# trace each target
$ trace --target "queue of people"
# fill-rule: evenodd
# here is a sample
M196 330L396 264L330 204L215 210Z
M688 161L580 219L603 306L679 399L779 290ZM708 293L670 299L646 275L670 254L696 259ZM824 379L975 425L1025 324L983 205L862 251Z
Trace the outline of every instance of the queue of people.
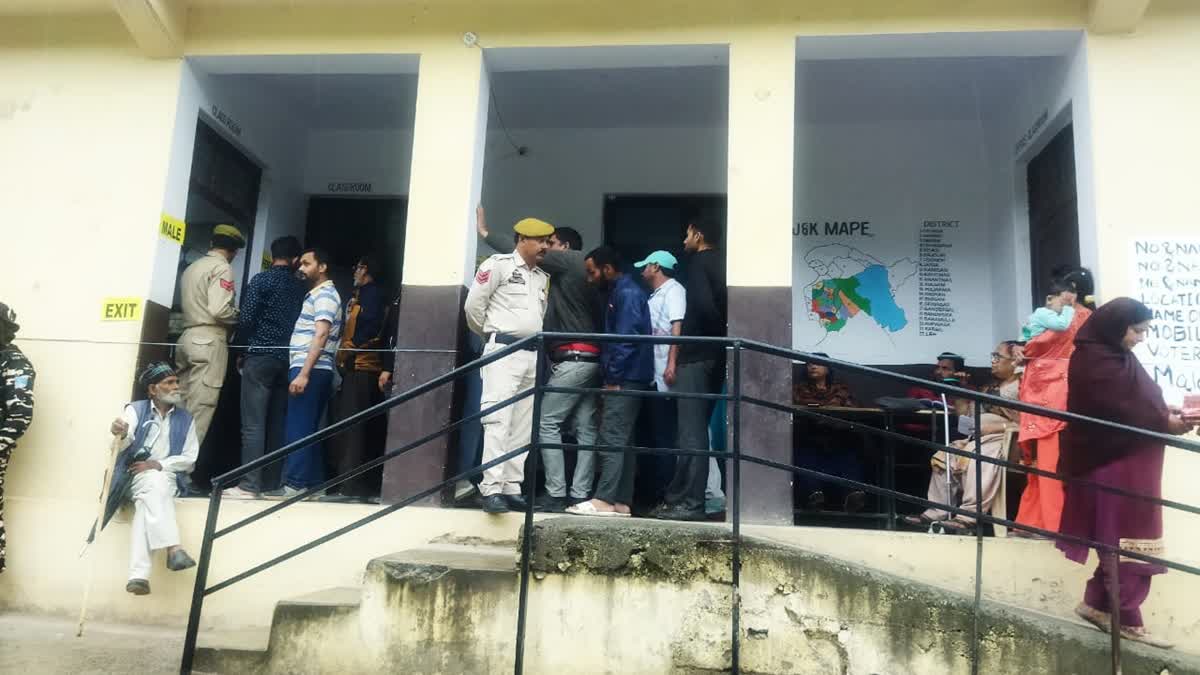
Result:
M686 287L673 278L678 262L668 251L653 251L632 267L642 272L636 279L615 249L603 245L585 254L577 231L530 218L517 222L511 242L490 232L482 207L477 214L479 237L500 252L481 263L464 303L468 327L485 342L484 355L542 331L631 335L725 336L727 308L724 271L716 251L721 232L714 224L698 219L688 224L684 247L691 255ZM652 488L661 501L650 514L663 519L703 520L710 472L720 470L708 457L678 457L673 467L653 458L642 462L628 451L640 413L646 411L657 447L709 450L712 400L608 394L601 403L593 393L550 391L543 398L539 430L546 485L534 506L540 510L604 517L631 516L637 467L643 464L655 477ZM547 387L592 390L720 393L724 375L724 351L721 346L572 341L546 345L550 366ZM530 397L483 417L484 445L481 460L485 465L518 451L530 443ZM482 369L483 391L480 404L485 409L533 387L538 356L531 351L491 363ZM479 486L483 509L491 514L524 508L524 452L485 470ZM579 450L568 485L562 441L569 425L577 444L599 450Z
M238 305L230 263L246 243L241 231L230 225L217 225L208 254L185 269L179 286L184 329L174 354L183 405L195 418L197 442L203 444L225 384L230 342L238 346L235 364L241 377L239 406L241 429L240 464L245 464L316 431L325 423L351 416L381 400L386 301L374 276L375 265L369 256L360 259L354 270L354 291L345 302L330 277L332 260L327 252L318 248L303 250L295 236L280 237L270 244L271 266L251 278ZM354 427L327 442L302 448L283 461L252 471L222 493L229 499L288 498L324 482L329 474L345 472L382 453L384 438L379 426ZM342 486L340 493L320 497L330 501L378 501L378 473L368 473ZM183 473L180 494L202 494Z
M209 254L189 267L181 279L184 328L173 364L153 362L137 378L147 396L126 406L110 428L119 452L100 529L128 505L132 521L127 592L150 593L151 553L165 548L167 569L179 571L196 564L180 544L173 499L184 492L219 399L230 336L246 349L240 356L243 465L313 433L328 419L341 420L377 402L390 385L389 324L395 324L395 301L387 308L369 257L355 266L353 295L344 303L329 276L330 256L286 236L271 243L272 267L252 279L238 308L229 263L246 243L236 227L217 226ZM638 396L640 392L714 394L724 391L725 355L721 344L659 344L613 341L561 341L547 346L550 388L543 399L539 433L546 479L536 509L596 517L629 517L634 511L635 474L645 470L654 507L645 515L670 520L704 520L706 497L720 492L720 468L710 456L677 456L674 462L631 452L639 416L645 415L653 447L703 451L720 445L710 430L715 399ZM464 303L466 322L487 355L543 331L638 336L725 336L728 292L717 250L721 229L695 218L686 225L687 273L683 283L675 278L681 262L667 251L651 251L629 269L616 249L603 245L585 253L580 233L530 217L517 223L512 241L491 234L480 208L477 225L480 236L500 252L480 264ZM1131 350L1145 338L1153 313L1139 301L1121 297L1098 308L1093 305L1094 280L1085 268L1061 269L1023 329L1023 340L1003 340L991 354L991 381L978 391L1176 436L1192 431L1200 419L1170 405ZM1002 405L983 404L979 426L960 424L954 447L1001 461L1015 436L1023 463L1085 484L1028 474L1012 535L1056 532L1141 554L1162 554L1162 505L1097 489L1098 484L1161 500L1163 442L1017 412ZM931 457L926 511L903 518L904 524L930 532L969 533L979 526L969 513L992 511L1006 468L940 451ZM526 509L525 458L532 438L532 396L482 417L482 510L492 514ZM280 468L255 470L224 492L225 498L292 498L371 459L376 450L366 429L292 452ZM1104 553L1075 613L1103 629L1118 611L1125 637L1167 647L1145 632L1140 610L1154 577L1166 568ZM0 360L5 407L0 433L0 571L4 564L3 478L8 458L32 418L34 370L12 342L19 327L13 311L0 303ZM820 474L862 483L865 465L843 437L819 425L805 433L796 462ZM478 407L491 407L535 386L540 352L528 347L481 368ZM792 393L794 406L852 410L860 403L828 366L808 362ZM806 476L799 480L806 507L820 511L831 498L849 513L863 509L866 494L854 488L835 493L829 483ZM934 382L974 389L963 356L944 351L930 373ZM377 498L376 478L366 473L327 500L359 501ZM1086 564L1089 547L1060 539L1056 545L1070 560ZM975 418L974 401L949 397L947 406L964 421ZM568 434L581 446L569 481L563 440ZM913 387L906 396L924 401L940 399L931 389ZM1107 584L1119 579L1118 606L1110 606ZM476 459L467 447L460 462L464 469Z

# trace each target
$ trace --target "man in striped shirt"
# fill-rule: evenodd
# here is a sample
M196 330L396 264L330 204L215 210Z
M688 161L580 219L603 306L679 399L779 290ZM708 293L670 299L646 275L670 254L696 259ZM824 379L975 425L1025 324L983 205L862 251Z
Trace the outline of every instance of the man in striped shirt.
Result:
M290 341L289 397L285 426L285 443L290 444L315 432L330 396L335 358L343 323L343 314L340 296L328 276L329 255L321 249L311 249L303 252L298 270L311 287L305 298ZM326 481L322 443L304 447L291 453L284 463L284 487L267 496L287 498Z

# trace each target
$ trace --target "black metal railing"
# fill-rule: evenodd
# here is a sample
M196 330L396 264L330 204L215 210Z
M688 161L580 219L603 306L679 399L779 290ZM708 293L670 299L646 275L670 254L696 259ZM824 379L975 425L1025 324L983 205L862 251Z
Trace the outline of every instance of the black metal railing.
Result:
M979 497L973 511L805 467L744 453L741 446L742 404L818 419L829 425L864 432L890 442L900 442L992 464L1010 470L1080 485L1198 515L1200 507L1132 492L982 454L981 407L985 404L1071 423L1096 425L1200 454L1200 442L1048 408L746 339L558 333L544 332L488 352L479 358L214 479L197 570L180 672L191 674L204 598L296 556L426 498L461 480L530 452L530 492L524 517L514 664L514 673L523 674L536 481L541 448L635 454L715 457L731 462L729 523L731 528L731 673L740 671L741 462L806 476L893 500L973 518L976 524L976 566L974 578L974 618L969 649L973 674L979 672L979 627L982 590L983 524L997 525L1096 549L1112 567L1108 570L1110 606L1119 608L1116 567L1119 556L1200 576L1200 568L1098 542L1030 526L983 512ZM552 387L547 384L546 358L538 358L536 386L446 425L384 455L227 526L217 530L222 491L246 473L281 460L298 449L333 436L480 369L515 352L533 347L541 357L546 343L565 341L721 345L729 351L728 368L731 384L724 393L639 391ZM388 461L532 395L533 399L531 443L467 470L214 585L206 585L215 540L379 466ZM974 404L974 452L941 444L821 413L819 409L782 404L744 394L742 357L744 352L818 364L902 384L917 385ZM728 401L729 447L723 451L633 446L618 448L576 444L540 442L541 403L546 393L563 393ZM1120 611L1111 611L1112 672L1120 673L1121 636ZM975 494L983 495L982 472L975 470Z

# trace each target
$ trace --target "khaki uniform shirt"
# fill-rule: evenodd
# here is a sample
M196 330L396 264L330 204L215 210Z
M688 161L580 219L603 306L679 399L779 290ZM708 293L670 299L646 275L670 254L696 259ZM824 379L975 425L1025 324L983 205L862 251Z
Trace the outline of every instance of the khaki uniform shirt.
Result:
M181 278L181 302L185 329L203 326L209 326L230 329L236 325L238 316L232 270L225 258L218 252L209 252L206 256L187 267Z
M542 330L544 314L546 310L549 277L541 268L528 266L517 253L493 255L481 264L467 296L465 307L466 319L471 330L484 336L494 333L500 333L517 337L526 337Z

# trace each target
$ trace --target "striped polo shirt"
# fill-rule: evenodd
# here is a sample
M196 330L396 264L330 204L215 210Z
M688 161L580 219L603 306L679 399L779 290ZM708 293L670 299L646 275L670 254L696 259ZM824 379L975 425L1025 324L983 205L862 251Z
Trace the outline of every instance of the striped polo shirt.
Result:
M333 370L335 357L339 344L343 321L343 312L340 297L332 281L327 280L308 292L304 300L301 312L296 322L290 341L290 368L302 368L307 357L308 350L314 338L317 321L324 321L331 324L329 335L322 352L315 366L316 369Z

